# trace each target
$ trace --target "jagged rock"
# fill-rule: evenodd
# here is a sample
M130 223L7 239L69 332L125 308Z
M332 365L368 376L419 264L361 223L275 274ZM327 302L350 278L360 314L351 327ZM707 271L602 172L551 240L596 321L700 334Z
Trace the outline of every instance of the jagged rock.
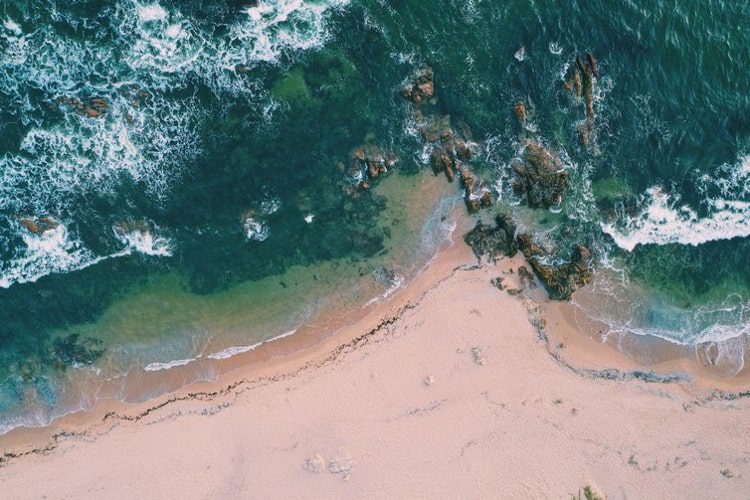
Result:
M524 161L514 164L513 169L517 175L513 183L513 189L516 194L525 195L528 205L533 208L548 208L560 202L569 182L568 173L564 168L559 157L551 152L542 144L533 140L527 140L525 148Z
M594 78L599 79L599 73L598 63L591 53L586 53L585 61L576 56L575 65L569 71L563 86L567 90L571 92L578 98L583 97L586 111L586 121L579 126L579 131L582 144L587 145L590 141L590 137L594 128L595 112L593 104L593 98Z
M495 220L495 226L493 227L479 221L472 230L467 233L464 237L465 242L471 247L475 255L480 259L485 255L489 255L490 260L495 261L498 255L505 255L511 257L516 254L518 248L515 234L517 229L509 215L498 215Z
M430 67L426 67L417 71L412 81L407 84L402 90L402 95L416 104L420 104L423 99L429 99L433 97L434 93L434 87L433 72Z
M569 262L556 266L541 263L538 257L539 247L535 246L527 246L532 239L527 235L521 235L518 239L518 247L522 251L533 271L544 285L551 299L558 300L568 300L576 289L590 281L592 276L590 268L591 255L589 250L586 246L578 245L574 248Z

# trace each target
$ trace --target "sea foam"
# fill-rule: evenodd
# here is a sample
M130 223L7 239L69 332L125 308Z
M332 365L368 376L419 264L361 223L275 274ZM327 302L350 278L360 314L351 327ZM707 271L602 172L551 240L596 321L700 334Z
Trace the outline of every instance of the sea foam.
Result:
M645 197L647 201L646 207L639 215L625 217L623 224L601 223L602 230L611 236L617 245L624 250L631 251L638 245L648 244L665 245L675 243L692 245L696 246L711 241L750 236L750 202L716 199L706 201L710 216L700 218L695 210L686 205L678 205L672 201L670 196L657 187L652 187L646 191Z

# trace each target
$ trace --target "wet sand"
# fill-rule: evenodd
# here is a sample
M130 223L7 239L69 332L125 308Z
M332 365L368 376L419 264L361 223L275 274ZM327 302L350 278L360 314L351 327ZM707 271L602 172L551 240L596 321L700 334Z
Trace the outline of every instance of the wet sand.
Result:
M390 301L359 311L354 317L325 321L226 361L225 371L216 382L196 383L167 396L132 406L103 400L93 411L64 417L45 429L18 429L0 438L0 491L9 498L69 497L292 498L493 497L570 498L587 485L608 498L741 498L750 490L750 399L742 392L746 378L720 379L688 357L667 352L648 367L579 332L572 306L546 301L539 287L516 296L491 286L490 279L500 276L514 289L520 257L478 267L467 246L459 243L440 253L431 266ZM162 377L182 377L178 368L161 373Z

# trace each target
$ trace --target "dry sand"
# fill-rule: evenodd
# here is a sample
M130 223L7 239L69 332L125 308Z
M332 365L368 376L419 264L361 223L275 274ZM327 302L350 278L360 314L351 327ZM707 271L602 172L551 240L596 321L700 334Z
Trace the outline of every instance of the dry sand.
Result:
M701 377L667 382L669 373L648 383L632 361L577 332L564 305L537 302L493 288L489 280L500 275L512 286L520 260L506 260L479 268L463 244L442 253L433 265L396 298L311 348L296 350L295 342L306 342L304 335L264 346L215 383L196 384L176 394L142 405L102 405L91 413L64 418L46 430L14 432L0 438L0 451L6 453L0 468L0 498L544 498L577 498L585 484L607 498L747 498L750 494L750 399L729 390L716 391ZM547 318L546 328L539 330L541 313Z

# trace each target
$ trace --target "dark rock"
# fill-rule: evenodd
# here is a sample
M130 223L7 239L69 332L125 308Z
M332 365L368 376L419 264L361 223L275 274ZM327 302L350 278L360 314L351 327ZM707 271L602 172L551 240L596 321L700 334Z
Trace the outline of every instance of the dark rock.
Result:
M516 230L516 225L508 215L498 215L495 220L495 226L490 226L479 221L472 230L467 233L464 237L465 242L471 247L475 255L480 259L485 255L489 255L490 260L495 261L499 255L503 255L511 257L517 253L518 249L515 236Z
M496 277L491 280L490 283L501 291L504 290L503 279L502 277Z
M470 160L473 156L473 153L467 144L463 139L459 138L454 141L454 146L456 157L461 160L466 161Z
M433 72L430 67L425 67L416 72L413 79L404 87L403 87L401 92L404 97L416 104L420 104L423 99L429 99L433 97L434 93L434 87Z
M518 239L518 247L522 251L533 271L544 285L550 298L556 300L568 300L576 289L590 281L592 276L590 268L591 255L589 249L582 245L578 245L574 248L569 262L556 266L541 263L538 257L540 248L532 243L529 247L531 239L528 235L520 235Z
M528 140L526 144L523 163L517 163L512 167L517 176L513 183L513 191L519 195L525 195L528 205L533 208L548 208L560 202L569 183L569 176L558 156L549 151L545 146L535 140Z

